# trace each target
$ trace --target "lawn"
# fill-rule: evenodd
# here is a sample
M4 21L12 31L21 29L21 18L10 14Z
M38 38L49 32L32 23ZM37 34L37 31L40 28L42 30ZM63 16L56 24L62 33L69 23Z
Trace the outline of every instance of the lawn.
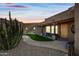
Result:
M52 39L45 37L35 34L27 34L30 38L31 36L31 39L38 41L54 41Z

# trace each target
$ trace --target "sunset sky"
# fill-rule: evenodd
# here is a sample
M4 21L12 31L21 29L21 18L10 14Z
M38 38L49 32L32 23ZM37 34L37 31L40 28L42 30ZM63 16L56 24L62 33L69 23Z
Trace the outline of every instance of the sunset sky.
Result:
M0 3L0 18L6 18L4 17L8 18L8 13L10 10L12 14L12 18L16 18L20 21L24 22L25 23L39 22L41 22L45 20L45 18L47 18L61 12L68 9L69 8L75 5L72 3L67 4L69 3Z

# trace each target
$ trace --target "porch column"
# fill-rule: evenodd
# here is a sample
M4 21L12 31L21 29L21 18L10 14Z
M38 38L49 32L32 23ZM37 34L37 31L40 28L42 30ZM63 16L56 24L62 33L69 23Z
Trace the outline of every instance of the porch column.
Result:
M56 34L55 31L56 33L56 29L55 26L57 25L54 25L54 34Z
M79 4L77 2L75 5L75 40L74 38L75 44L75 55L79 55Z
M58 33L61 37L61 26L62 25L58 24Z
M43 26L41 26L41 33L43 36Z
M46 31L46 30L45 26L42 26L42 35L44 35Z

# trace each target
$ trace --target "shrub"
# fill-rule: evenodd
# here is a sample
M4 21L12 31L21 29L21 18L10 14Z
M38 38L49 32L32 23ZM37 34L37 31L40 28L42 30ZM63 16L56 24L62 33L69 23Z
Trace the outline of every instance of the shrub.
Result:
M30 38L31 36L31 39L38 41L54 41L52 39L45 37L35 34L27 34Z

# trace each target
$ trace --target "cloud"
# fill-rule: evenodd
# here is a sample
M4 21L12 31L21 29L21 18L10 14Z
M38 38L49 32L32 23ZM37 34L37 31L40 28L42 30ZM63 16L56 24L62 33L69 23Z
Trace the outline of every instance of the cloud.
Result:
M45 19L41 17L35 17L31 18L23 17L17 17L18 21L22 21L24 23L39 23L45 21Z
M10 5L15 3L3 3L9 5Z
M29 8L29 6L25 6L19 5L11 5L6 7L18 8Z

